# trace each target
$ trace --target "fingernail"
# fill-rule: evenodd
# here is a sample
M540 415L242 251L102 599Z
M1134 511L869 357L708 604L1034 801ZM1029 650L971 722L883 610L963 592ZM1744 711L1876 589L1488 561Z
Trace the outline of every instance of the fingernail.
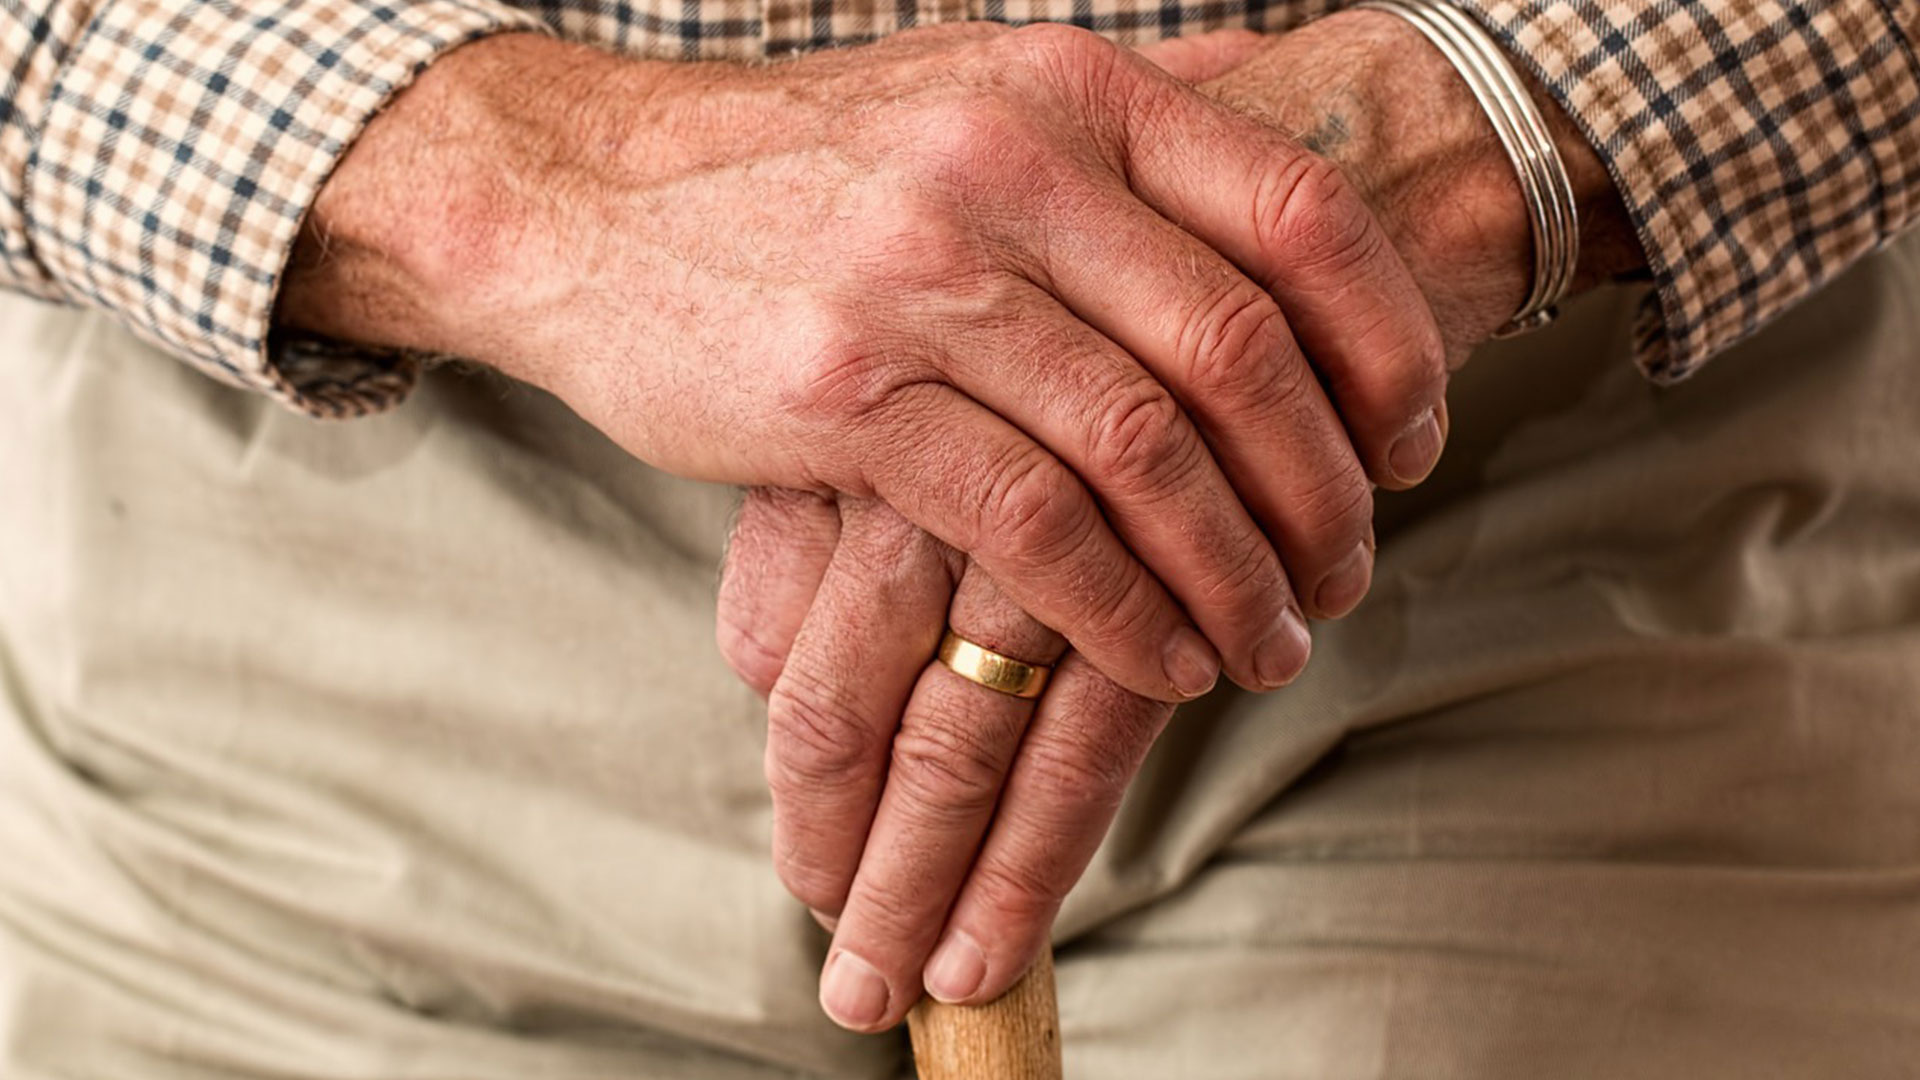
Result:
M1217 680L1220 672L1220 659L1211 646L1191 627L1183 627L1176 631L1167 647L1165 655L1165 673L1175 688L1186 697L1198 697L1211 689Z
M817 924L830 933L834 932L837 927L837 918L822 912L817 909L809 909L809 913Z
M1403 484L1416 484L1425 478L1437 464L1444 444L1444 435L1434 409L1430 408L1407 429L1390 448L1388 464L1396 479Z
M882 976L869 964L853 953L841 950L831 956L823 975L820 996L821 1006L838 1025L858 1031L870 1030L878 1024L885 1015L890 1001L890 990Z
M1293 680L1306 665L1311 649L1311 638L1304 620L1296 610L1288 608L1283 613L1276 627L1256 648L1254 656L1255 674L1267 688L1279 687Z
M1370 583L1373 561L1372 555L1367 545L1363 543L1356 546L1351 553L1322 580L1315 593L1315 606L1329 618L1335 618L1345 615L1355 607L1364 596Z
M926 968L924 984L928 993L940 1002L953 1003L966 999L978 990L986 974L986 963L983 952L971 936L957 930L948 934L936 949Z

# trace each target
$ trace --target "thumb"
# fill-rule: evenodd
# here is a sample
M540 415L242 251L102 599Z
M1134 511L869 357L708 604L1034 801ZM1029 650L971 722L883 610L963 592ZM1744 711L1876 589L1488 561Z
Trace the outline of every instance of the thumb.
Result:
M1200 83L1220 77L1250 58L1267 39L1262 33L1245 29L1226 29L1188 37L1174 38L1149 43L1138 48L1137 53L1176 78L1191 83Z

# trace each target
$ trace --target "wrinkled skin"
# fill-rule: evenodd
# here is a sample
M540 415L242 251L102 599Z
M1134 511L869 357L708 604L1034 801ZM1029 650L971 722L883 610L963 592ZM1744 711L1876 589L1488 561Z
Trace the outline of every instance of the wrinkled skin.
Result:
M1364 548L1370 513L1369 467L1383 468L1395 439L1439 402L1444 374L1439 334L1416 285L1363 200L1330 161L1091 34L1065 28L968 25L902 34L878 45L769 66L640 64L542 38L514 34L455 51L370 127L320 197L311 243L282 303L284 322L352 339L423 346L474 358L550 389L640 459L683 476L877 499L991 571L1012 597L1133 693L1172 702L1206 691L1220 671L1253 688L1285 683L1306 660L1305 613L1325 577ZM1302 351L1339 378L1351 438ZM392 161L411 178L402 186L379 174Z
M636 62L533 35L505 35L453 50L370 124L320 193L281 291L280 322L343 340L464 355L549 389L643 461L686 476L751 485L722 590L721 649L746 679L771 696L767 770L775 805L775 861L792 892L838 924L822 987L829 1013L863 1031L897 1023L925 983L951 999L991 998L1023 970L1171 708L1226 675L1255 690L1285 685L1308 659L1305 616L1336 617L1360 601L1371 575L1371 483L1404 488L1428 474L1445 438L1445 368L1513 309L1526 283L1526 236L1510 171L1445 69L1388 16L1356 12L1277 39L1235 33L1163 45L1148 60L1070 28L939 27L773 67ZM926 662L947 622L984 644L1059 668L1038 704L998 698Z
M721 645L739 673L772 699L768 767L776 798L775 856L785 881L837 931L823 982L823 1002L841 1022L868 1031L896 1023L924 986L944 999L979 1003L1007 989L1042 945L1054 913L1098 846L1128 784L1173 708L1117 686L998 588L989 573L876 502L751 490L738 521L721 598ZM1146 52L1171 70L1204 77L1204 92L1339 161L1422 286L1455 367L1517 307L1530 281L1530 236L1513 171L1456 75L1415 33L1390 17L1361 13L1333 17L1281 38L1234 32L1159 44ZM1603 169L1562 123L1564 147L1588 223L1583 285L1633 268L1640 255ZM1037 705L1001 697L967 683L927 659L946 623L977 641L1025 660L1060 663L1049 690ZM1370 470L1376 483L1398 489L1422 478L1438 454L1446 423L1444 406L1414 462ZM1316 614L1338 615L1359 601L1365 577L1350 595L1321 600ZM1336 364L1321 370L1346 415L1346 370ZM844 977L849 969L871 971L886 991L876 1015L870 983ZM1367 428L1348 419L1357 443Z

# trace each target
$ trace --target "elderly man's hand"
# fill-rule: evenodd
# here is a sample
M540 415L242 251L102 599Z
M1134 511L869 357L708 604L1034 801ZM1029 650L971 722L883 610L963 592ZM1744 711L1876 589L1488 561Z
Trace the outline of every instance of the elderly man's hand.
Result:
M323 192L281 304L285 324L354 340L403 344L479 359L549 389L643 460L688 477L876 497L992 573L1012 598L1132 692L1167 701L1204 693L1221 669L1247 687L1278 687L1306 662L1306 613L1340 612L1357 600L1368 574L1369 471L1421 476L1438 450L1428 433L1445 377L1438 333L1424 300L1363 201L1328 161L1091 34L1056 26L1018 30L976 25L906 33L876 45L770 66L641 64L535 36L511 35L462 48L438 63L366 131ZM1338 414L1301 350L1337 388Z
M782 881L836 930L821 986L821 1003L837 1023L872 1032L899 1023L925 985L948 1000L988 1000L1008 987L1043 945L1061 899L1080 876L1172 706L1130 693L1109 680L1001 594L989 576L879 502L757 488L748 493L728 556L721 597L722 646L741 673L771 698L766 770L774 801L774 856ZM1058 666L1039 702L985 690L928 659L948 622L970 640L1012 657Z
M928 660L945 624L994 649L1035 662L1052 662L1064 647L963 558L876 504L759 490L749 493L734 538L721 595L721 645L736 669L771 699L768 774L775 795L775 859L789 888L817 911L837 918L821 999L836 1020L866 1031L896 1023L924 986L947 1000L986 1001L1010 986L1042 944L1054 913L1102 838L1125 788L1172 709L1127 692L1069 653L1038 706L984 691ZM1174 71L1237 65L1206 84L1206 92L1340 160L1376 207L1430 300L1455 364L1513 312L1528 286L1530 237L1513 172L1457 75L1413 30L1388 15L1357 13L1332 17L1282 38L1234 32L1160 44L1147 53ZM1598 160L1569 132L1562 149L1583 199L1587 283L1636 266L1640 253ZM1384 470L1375 479L1393 487L1405 483Z

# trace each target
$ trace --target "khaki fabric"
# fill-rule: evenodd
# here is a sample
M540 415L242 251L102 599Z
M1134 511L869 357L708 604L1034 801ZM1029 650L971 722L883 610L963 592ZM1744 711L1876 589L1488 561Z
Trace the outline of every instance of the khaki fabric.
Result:
M403 410L347 424L313 422L190 373L100 317L0 298L0 1075L19 1080L379 1080L662 1077L894 1077L907 1067L902 1038L846 1036L818 1014L813 979L826 942L769 869L761 704L733 681L712 647L714 575L734 494L665 477L627 459L547 397L484 374L436 371ZM1382 498L1377 586L1355 616L1317 629L1316 659L1296 687L1261 698L1226 690L1177 716L1057 929L1068 1075L1079 1078L1903 1077L1920 1065L1920 294L1920 240L1871 260L1688 384L1655 390L1628 363L1634 295L1597 295L1553 332L1486 351L1455 380L1449 457L1420 492Z

